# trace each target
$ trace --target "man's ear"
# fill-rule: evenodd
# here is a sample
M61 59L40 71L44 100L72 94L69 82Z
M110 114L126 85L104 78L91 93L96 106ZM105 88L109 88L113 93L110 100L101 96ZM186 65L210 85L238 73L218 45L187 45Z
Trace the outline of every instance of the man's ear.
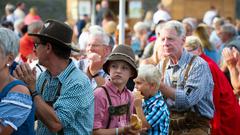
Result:
M46 43L47 53L50 53L52 50L52 44L48 42Z

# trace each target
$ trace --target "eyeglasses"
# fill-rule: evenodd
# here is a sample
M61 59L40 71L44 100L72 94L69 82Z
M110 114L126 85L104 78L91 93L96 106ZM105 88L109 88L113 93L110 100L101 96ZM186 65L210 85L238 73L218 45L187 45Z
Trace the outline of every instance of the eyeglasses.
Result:
M43 44L41 43L34 43L34 48L37 49L40 44Z
M87 45L95 48L102 46L106 46L103 44L89 44Z
M34 43L34 48L37 49L40 44L42 45L46 45L43 43Z

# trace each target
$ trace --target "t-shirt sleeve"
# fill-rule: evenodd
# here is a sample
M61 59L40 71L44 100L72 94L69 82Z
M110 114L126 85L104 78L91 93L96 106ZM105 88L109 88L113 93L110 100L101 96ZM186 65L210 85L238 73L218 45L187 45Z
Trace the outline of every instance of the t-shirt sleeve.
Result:
M2 99L0 103L0 124L2 124L4 126L10 126L15 130L17 130L24 122L28 117L31 111L32 107L32 101L31 96L24 94L15 92L11 92L7 94L7 96Z

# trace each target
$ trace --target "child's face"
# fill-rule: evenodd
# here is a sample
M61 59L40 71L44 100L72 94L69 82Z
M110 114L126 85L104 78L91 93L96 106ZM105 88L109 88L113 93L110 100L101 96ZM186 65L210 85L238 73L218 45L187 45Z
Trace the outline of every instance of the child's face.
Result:
M129 64L123 61L112 61L111 63L110 61L109 68L109 72L111 79L112 82L116 85L126 85L128 80L129 80L130 77L132 77L132 72L131 68Z
M140 78L137 77L134 81L135 83L135 88L139 91L140 91L143 96L145 97L149 97L150 93L148 92L151 91L150 88L150 84L146 81L144 79Z

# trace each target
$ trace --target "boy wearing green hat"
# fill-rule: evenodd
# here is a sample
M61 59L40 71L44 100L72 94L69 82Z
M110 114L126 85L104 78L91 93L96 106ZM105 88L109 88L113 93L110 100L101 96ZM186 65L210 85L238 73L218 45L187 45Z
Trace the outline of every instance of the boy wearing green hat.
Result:
M133 112L133 101L134 99L132 94L126 87L127 81L128 83L129 77L133 79L137 77L137 67L135 61L134 53L130 47L123 45L118 45L109 56L105 62L103 66L103 70L110 76L110 80L108 81L102 86L96 89L94 92L95 103L94 108L95 109L94 114L94 128L93 132L95 135L100 134L110 134L114 135L121 134L137 134L139 131L139 129L134 129L134 125L129 125L130 117Z

